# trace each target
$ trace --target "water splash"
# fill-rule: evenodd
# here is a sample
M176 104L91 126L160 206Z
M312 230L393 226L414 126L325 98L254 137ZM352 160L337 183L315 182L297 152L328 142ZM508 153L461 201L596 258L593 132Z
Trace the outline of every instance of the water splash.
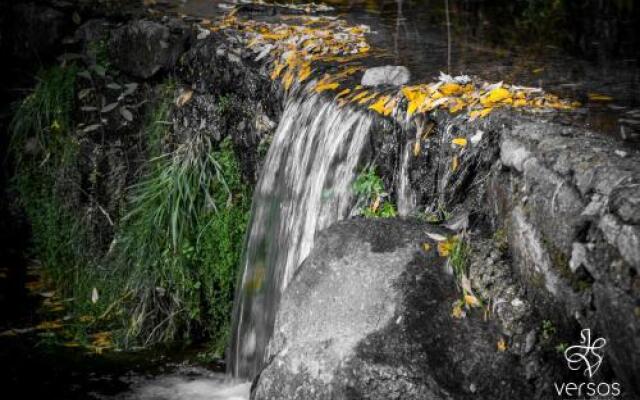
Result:
M235 300L229 369L235 376L252 379L264 365L265 350L270 339L281 294L299 265L307 256L312 248L316 233L338 220L348 217L354 204L352 185L371 125L371 115L339 106L315 93L306 97L289 99L265 162L264 168L254 194L252 211L242 268L242 274Z
M181 366L176 371L151 378L133 375L126 379L131 385L130 391L111 397L105 395L104 399L123 400L249 400L251 383L229 379L228 375L212 372L200 367Z
M398 186L397 190L398 194L397 198L398 214L401 216L407 216L416 208L416 197L409 181L409 171L412 149L412 144L410 141L405 144L401 158L398 180Z

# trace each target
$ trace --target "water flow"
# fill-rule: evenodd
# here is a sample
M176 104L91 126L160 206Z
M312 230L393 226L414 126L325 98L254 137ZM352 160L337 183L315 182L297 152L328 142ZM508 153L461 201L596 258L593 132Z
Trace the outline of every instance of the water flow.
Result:
M397 201L398 207L398 212L400 216L406 216L410 214L416 206L415 194L409 182L409 166L411 158L412 148L412 142L407 142L403 150L400 165L398 181L398 197Z
M262 174L254 194L251 218L243 261L241 278L235 300L229 369L236 377L253 378L264 365L265 350L270 339L281 294L301 262L306 258L313 246L316 233L336 221L349 216L354 202L352 185L371 124L371 117L366 114L343 108L314 94L303 98L294 98L289 100L268 153Z

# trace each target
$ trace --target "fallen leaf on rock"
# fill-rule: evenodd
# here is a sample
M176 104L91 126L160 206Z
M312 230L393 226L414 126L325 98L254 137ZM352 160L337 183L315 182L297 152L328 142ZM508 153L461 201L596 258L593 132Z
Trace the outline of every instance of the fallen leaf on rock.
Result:
M339 87L339 84L334 82L329 82L331 83L319 83L315 86L314 90L318 93L320 93L327 90L333 90Z
M457 155L453 155L451 164L451 168L452 172L456 172L459 166L459 162L458 157Z
M479 307L480 305L480 301L473 295L469 294L465 294L464 297L464 304L470 307Z
M498 341L497 345L497 349L499 352L503 352L507 350L507 346L506 341L502 338Z
M414 144L413 149L413 153L414 157L416 157L420 155L421 149L421 143L418 139Z
M454 302L452 309L451 316L456 319L461 319L465 317L466 315L465 311L463 309L463 304L461 300L458 300Z
M603 102L613 101L614 99L613 97L608 95L591 92L592 93L588 93L588 98L590 101Z
M51 321L44 321L37 325L36 326L35 328L39 330L54 330L61 329L63 326L61 320L55 320Z
M458 241L458 237L457 236L453 236L443 241L439 241L437 245L438 252L441 257L447 257L449 256L456 245Z
M190 101L193 95L193 90L189 89L185 90L183 90L177 98L175 103L178 108L182 107Z
M453 144L461 147L465 147L467 144L467 139L465 138L454 138L452 141Z

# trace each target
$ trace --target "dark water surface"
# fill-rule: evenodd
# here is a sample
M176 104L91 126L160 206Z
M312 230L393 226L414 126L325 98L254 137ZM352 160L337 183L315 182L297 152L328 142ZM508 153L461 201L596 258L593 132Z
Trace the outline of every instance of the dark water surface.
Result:
M637 148L640 141L640 4L634 1L558 0L416 0L328 0L338 14L354 23L369 25L373 31L369 39L376 50L376 63L405 65L412 71L412 82L431 82L441 71L456 75L471 75L487 81L539 87L555 94L581 102L584 106L572 113L569 121L624 140ZM193 16L214 17L226 12L233 3L216 0L187 0L172 8L177 12ZM283 9L276 9L272 13L281 13ZM255 16L269 12L253 12Z

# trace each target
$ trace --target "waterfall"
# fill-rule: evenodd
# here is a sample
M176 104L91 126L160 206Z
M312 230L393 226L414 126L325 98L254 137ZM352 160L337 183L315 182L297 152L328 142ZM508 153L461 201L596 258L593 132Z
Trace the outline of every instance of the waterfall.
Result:
M409 166L411 158L412 148L412 142L407 142L403 149L401 158L398 178L397 197L398 214L401 216L407 216L413 211L416 206L415 194L409 182Z
M252 212L234 308L229 369L235 376L250 379L260 372L265 360L265 350L270 339L281 294L292 277L296 269L312 249L316 233L337 221L350 215L354 202L352 186L371 125L371 116L364 112L355 111L347 107L341 108L334 102L314 94L304 97L292 97L288 101L268 153L253 199Z

